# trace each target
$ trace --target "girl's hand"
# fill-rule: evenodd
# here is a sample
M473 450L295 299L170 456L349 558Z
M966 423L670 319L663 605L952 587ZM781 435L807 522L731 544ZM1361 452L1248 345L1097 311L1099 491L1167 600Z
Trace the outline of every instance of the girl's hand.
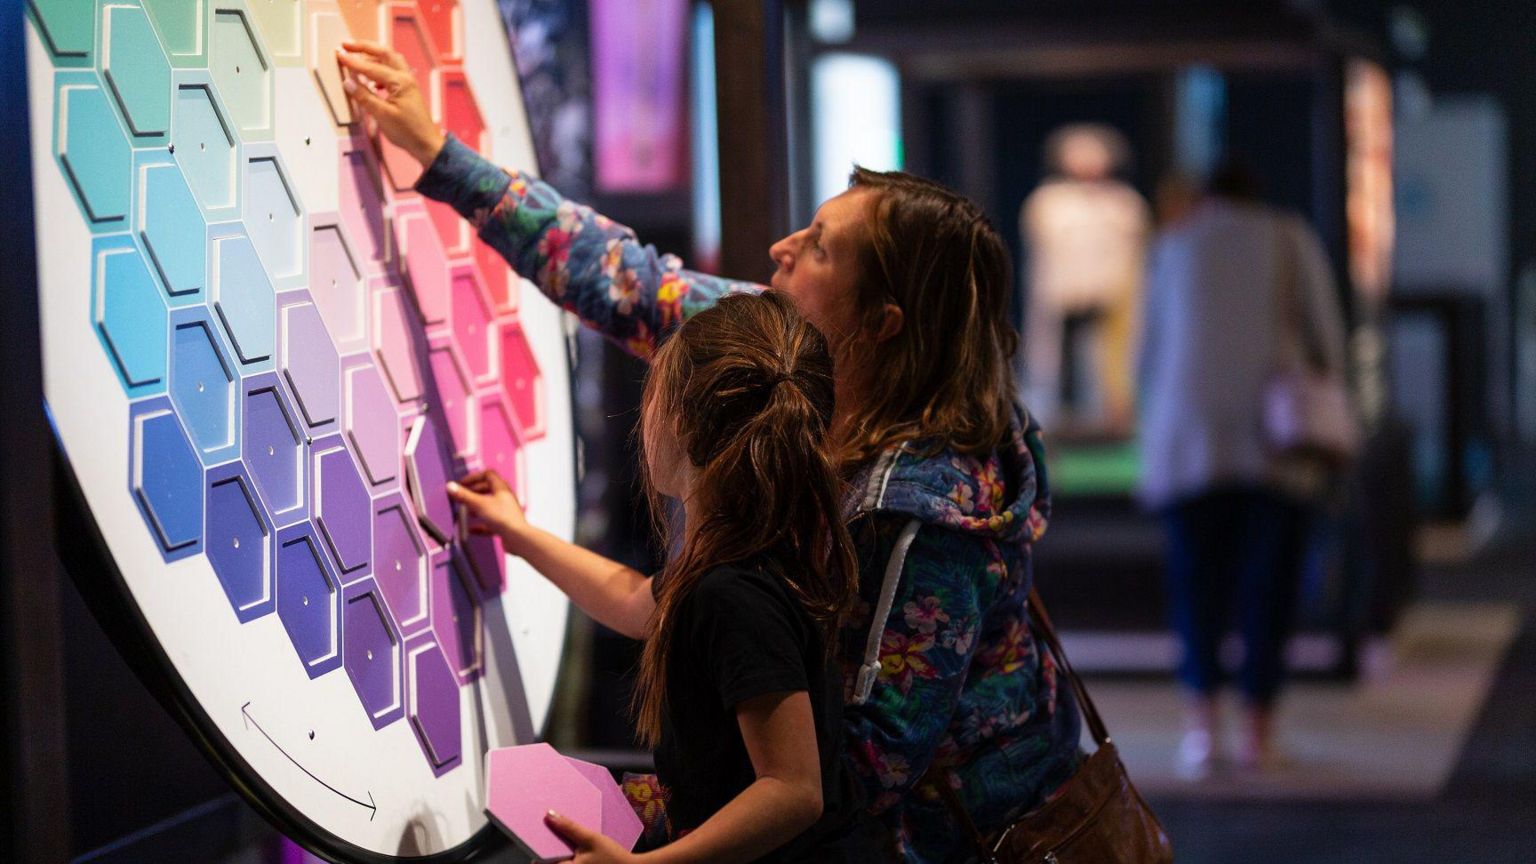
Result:
M469 530L473 533L499 535L502 539L507 552L524 557L524 542L532 529L515 494L507 482L493 469L468 474L457 482L450 482L447 487L449 496L466 509L470 518Z
M626 864L642 860L639 856L625 849L612 839L598 832L587 828L550 810L545 818L546 825L573 846L575 854L571 864Z
M354 102L376 121L382 134L390 141L408 152L425 168L429 166L443 146L445 136L432 119L413 72L401 54L377 43L346 41L335 54L346 75L342 86Z

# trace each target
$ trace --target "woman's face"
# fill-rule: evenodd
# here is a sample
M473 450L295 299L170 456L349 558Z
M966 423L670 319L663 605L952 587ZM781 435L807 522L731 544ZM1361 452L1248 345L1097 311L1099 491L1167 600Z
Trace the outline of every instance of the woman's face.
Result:
M654 407L655 398L651 398L642 406L641 427L642 447L651 486L658 493L664 496L681 500L685 498L693 473L693 468L685 454L669 419Z
M806 319L826 336L835 349L858 331L857 287L860 278L859 265L860 252L867 240L875 193L868 189L856 187L828 200L819 208L810 225L778 241L768 250L777 267L770 281L771 287L787 295Z

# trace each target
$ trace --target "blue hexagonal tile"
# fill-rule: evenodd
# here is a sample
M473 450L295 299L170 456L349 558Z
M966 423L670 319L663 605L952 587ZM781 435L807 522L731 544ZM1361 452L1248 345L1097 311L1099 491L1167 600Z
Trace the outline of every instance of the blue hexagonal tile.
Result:
M168 316L161 290L140 252L127 235L96 238L93 243L92 312L97 333L121 380L131 396L153 393L164 389L167 366Z
M92 72L62 72L57 75L55 154L89 222L98 230L113 230L125 224L129 210L132 180L132 150L127 136L110 103L110 98Z
M343 588L342 636L344 665L365 712L376 730L399 719L404 713L403 682L403 656L400 633L376 586L371 579L362 579Z
M242 380L243 392L241 446L242 457L275 523L280 526L303 519L306 512L305 479L306 475L305 440L287 395L282 392L276 374L266 373Z
M160 151L144 151L139 154L137 172L138 206L134 208L134 227L173 305L185 305L202 301L206 270L206 222L179 165L171 155Z
M27 0L27 6L33 17L43 41L55 59L72 59L84 62L89 59L94 42L95 0Z
M245 147L243 211L246 228L271 276L280 283L302 277L305 263L305 228L302 206L275 146L256 144Z
M239 138L217 94L211 77L205 71L178 71L175 75L176 86L174 94L171 143L175 156L200 204L208 214L224 217L236 215L238 180Z
M270 613L275 607L273 588L273 526L248 474L240 462L235 461L209 469L206 474L206 529L204 540L206 554L238 620L246 622Z
M214 5L210 27L209 68L222 98L228 107L243 140L267 140L272 134L273 84L272 64L261 45L244 6L225 2Z
M274 354L275 342L276 293L249 237L241 234L212 238L210 252L211 266L209 282L210 301L243 366L262 368L269 366Z
M192 307L172 312L169 394L205 464L211 465L238 457L238 411L241 403L235 366L204 307Z
M339 581L310 524L306 522L283 529L277 539L275 583L278 614L307 673L311 679L341 666L340 626L341 594Z
M102 41L101 60L103 76L116 98L132 134L140 138L164 136L170 126L171 68L147 15L141 7L110 3L102 12Z
M201 548L203 522L202 467L169 399L159 396L132 405L130 409L130 489L163 555L168 561L194 554Z

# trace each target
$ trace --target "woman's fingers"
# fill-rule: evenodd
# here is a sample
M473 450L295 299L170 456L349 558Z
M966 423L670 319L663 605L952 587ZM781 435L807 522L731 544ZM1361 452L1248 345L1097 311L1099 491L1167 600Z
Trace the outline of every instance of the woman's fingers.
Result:
M585 827L551 810L546 814L545 821L549 828L558 834L574 847L575 851L582 851L590 848L595 845L601 834Z
M380 112L389 110L390 104L386 98L378 94L370 87L359 83L356 78L348 76L343 82L343 88L349 97L356 102L369 113L377 116Z
M363 55L342 51L338 51L336 56L343 67L354 73L363 75L375 82L387 86L394 86L412 78L409 69L402 70L386 63L372 59Z
M404 65L403 56L396 51L379 43L368 41L343 40L341 44L345 51L366 54L380 61L396 68L400 68Z

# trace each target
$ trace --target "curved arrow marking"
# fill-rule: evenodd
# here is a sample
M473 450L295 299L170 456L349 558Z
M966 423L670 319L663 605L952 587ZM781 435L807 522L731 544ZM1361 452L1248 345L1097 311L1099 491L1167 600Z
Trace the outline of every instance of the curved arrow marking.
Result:
M242 716L248 727L253 726L281 753L291 762L307 775L330 791L343 798L370 810L370 822L376 817L377 806L370 791L365 793L369 797L367 802L346 794L323 780L300 763L279 744L251 715L248 709L251 703L247 701L241 708Z

